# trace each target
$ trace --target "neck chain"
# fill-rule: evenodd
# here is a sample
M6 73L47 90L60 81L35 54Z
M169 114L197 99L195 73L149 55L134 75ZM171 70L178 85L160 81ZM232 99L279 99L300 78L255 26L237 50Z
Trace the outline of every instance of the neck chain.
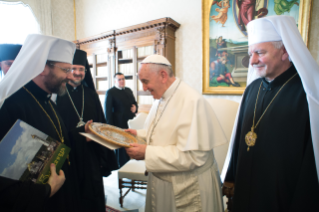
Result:
M264 115L267 110L284 86L293 78L298 74L296 73L283 84L271 101L268 105L259 119L256 125L255 124L255 116L256 112L257 104L258 99L261 87L263 82L261 82L257 96L255 105L253 121L253 124L251 128L251 131L248 132L245 137L245 141L247 145L248 146L247 151L249 151L250 147L254 146L256 142L257 138L257 134L254 131L260 122Z
M83 122L83 118L84 106L84 92L83 85L81 85L82 89L82 108L81 117L79 114L70 95L68 91L68 89L66 89L68 95L71 102L73 106L75 111L79 118L79 121L76 127L77 127L77 128L85 125L85 122Z
M49 119L54 127L56 131L61 142L64 143L64 140L62 132L61 125L59 121L59 119L53 107L50 102L51 101L48 101L54 113L58 123L60 134L58 131L54 123L48 114L42 106L35 97L28 89L23 86L23 87L34 99L38 104L43 111Z
M162 116L167 106L175 93L181 82L180 80L178 84L176 87L173 92L171 96L167 101L167 102L164 107L157 121L156 120L157 115L159 110L159 107L163 99L160 100L157 108L155 116L152 122L151 127L153 124L152 130L148 134L146 138L150 137L149 138L151 141L151 137L154 131L154 130Z

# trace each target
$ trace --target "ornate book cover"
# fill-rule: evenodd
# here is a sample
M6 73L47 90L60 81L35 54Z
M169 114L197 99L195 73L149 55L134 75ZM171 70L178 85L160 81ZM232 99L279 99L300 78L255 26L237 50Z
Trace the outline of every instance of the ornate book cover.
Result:
M50 176L50 164L53 163L56 165L56 170L58 174L70 151L70 148L63 144L53 139L49 136L20 120L18 119L6 135L5 135L0 144L0 176L23 181L29 180L39 184L46 184Z

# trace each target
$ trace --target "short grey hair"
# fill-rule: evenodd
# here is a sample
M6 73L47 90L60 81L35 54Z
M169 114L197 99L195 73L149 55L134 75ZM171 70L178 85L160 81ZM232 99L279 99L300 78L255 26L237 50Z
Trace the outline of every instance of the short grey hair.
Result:
M154 64L150 63L146 65L149 66L150 66L149 69L154 72L158 72L157 73L161 70L163 70L170 76L168 77L173 77L174 75L173 71L171 66L164 65L160 64Z
M274 41L270 43L272 43L272 44L276 49L280 49L284 46L282 41Z

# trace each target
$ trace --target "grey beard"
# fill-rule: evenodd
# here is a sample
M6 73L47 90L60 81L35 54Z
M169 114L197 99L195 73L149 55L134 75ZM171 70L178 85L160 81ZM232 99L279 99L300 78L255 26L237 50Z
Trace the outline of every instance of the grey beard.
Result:
M78 81L76 81L70 80L71 83L77 87L78 86L81 84L82 80Z
M63 88L62 85L58 90L57 94L58 96L62 96L66 94L66 91L67 87Z

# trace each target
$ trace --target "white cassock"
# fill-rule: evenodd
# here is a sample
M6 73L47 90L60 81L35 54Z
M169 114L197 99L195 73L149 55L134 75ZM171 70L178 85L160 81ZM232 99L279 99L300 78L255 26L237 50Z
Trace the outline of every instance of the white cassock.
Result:
M168 88L161 99L155 101L145 122L144 129L137 131L138 136L145 138L148 145L146 149L145 159L146 167L149 174L145 212L173 212L178 211L189 212L200 211L219 212L223 212L223 202L221 192L221 182L218 167L215 161L212 149L216 146L224 144L226 139L214 112L209 104L200 94L183 82L178 79Z

